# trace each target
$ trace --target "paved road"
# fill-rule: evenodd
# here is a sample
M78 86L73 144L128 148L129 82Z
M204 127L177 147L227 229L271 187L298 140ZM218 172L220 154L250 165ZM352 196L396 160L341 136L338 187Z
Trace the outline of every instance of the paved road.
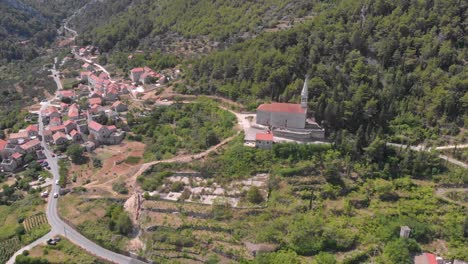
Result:
M25 250L29 249L45 241L53 235L61 235L65 237L75 244L79 246L94 255L112 262L121 264L130 263L145 263L127 256L115 253L100 246L83 236L66 223L60 219L57 209L58 198L53 197L54 193L60 193L60 186L54 183L60 179L59 172L59 167L57 162L58 158L56 157L52 157L52 154L44 140L41 143L44 149L44 153L51 169L50 170L53 176L53 182L47 206L46 213L48 221L51 227L51 232L40 238L34 242L16 252L14 256L6 263L14 263L14 259ZM44 127L41 117L39 117L39 123L40 135L42 135ZM45 109L48 105L48 103L42 103L41 109Z

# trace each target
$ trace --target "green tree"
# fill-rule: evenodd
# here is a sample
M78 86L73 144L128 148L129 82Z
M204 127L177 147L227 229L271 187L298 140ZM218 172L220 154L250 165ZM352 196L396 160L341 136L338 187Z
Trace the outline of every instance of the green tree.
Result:
M246 198L248 202L255 204L259 204L263 202L264 200L263 196L262 196L261 192L258 187L254 186L253 186L247 191Z
M326 252L320 252L319 254L314 257L313 264L336 264L337 262L337 261L334 255L331 254Z
M77 144L73 144L67 148L66 154L70 157L73 163L78 164L82 164L86 162L86 158L83 154L84 152L84 148Z

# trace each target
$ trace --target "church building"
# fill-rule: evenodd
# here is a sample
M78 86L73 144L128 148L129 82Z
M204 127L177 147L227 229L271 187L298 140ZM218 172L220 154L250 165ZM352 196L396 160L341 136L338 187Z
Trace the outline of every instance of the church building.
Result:
M257 109L256 123L261 125L278 128L304 129L306 125L307 113L308 91L308 82L307 78L306 78L301 94L301 104L283 103L279 103L261 104Z

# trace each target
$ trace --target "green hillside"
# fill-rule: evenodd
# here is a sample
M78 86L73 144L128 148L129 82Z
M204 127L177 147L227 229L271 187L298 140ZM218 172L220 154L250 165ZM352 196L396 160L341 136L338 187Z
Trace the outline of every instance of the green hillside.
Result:
M395 140L412 143L445 134L457 135L459 127L465 126L468 121L468 104L466 60L467 51L465 47L466 39L464 19L467 14L466 4L459 1L365 1L343 0L331 5L322 5L322 9L312 22L286 31L266 34L195 61L188 69L188 78L192 87L199 87L192 93L203 93L216 94L246 103L253 109L260 101L298 101L299 91L306 73L310 74L309 93L309 104L315 111L315 118L332 132L346 130L358 134L357 141L366 141L369 135L382 132L399 135Z

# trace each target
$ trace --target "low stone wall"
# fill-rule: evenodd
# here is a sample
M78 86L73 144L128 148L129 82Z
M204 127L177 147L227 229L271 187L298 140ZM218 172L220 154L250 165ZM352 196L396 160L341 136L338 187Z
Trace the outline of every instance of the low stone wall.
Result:
M324 140L325 138L325 131L323 130L311 130L302 132L298 132L289 130L273 130L273 135L278 137L282 137L296 140L305 141L320 140Z

